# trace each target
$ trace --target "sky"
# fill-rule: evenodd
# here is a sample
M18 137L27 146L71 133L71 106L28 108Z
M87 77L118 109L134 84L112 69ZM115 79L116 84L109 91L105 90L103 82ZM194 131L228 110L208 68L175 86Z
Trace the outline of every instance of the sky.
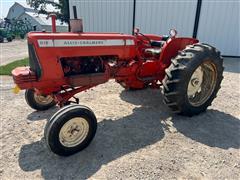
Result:
M9 9L15 2L19 2L26 3L26 0L0 0L0 18L2 18L6 17ZM53 0L56 2L58 2L58 0Z
M0 0L0 16L1 18L6 17L9 9L14 3L15 2L24 2L25 4L26 0Z

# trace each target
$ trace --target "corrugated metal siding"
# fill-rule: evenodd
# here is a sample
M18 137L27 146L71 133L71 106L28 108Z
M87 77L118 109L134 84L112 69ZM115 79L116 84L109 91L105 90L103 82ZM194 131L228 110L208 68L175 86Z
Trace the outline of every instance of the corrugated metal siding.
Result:
M83 25L84 31L101 32L114 32L131 33L132 28L133 12L133 0L77 0L79 1L74 0L70 0L69 4L70 12L70 17L73 18L73 13L72 6L76 6L77 7L77 11L78 17L82 18L83 20Z
M236 0L237 1L215 0L210 1L208 0L203 0L202 5L198 32L197 37L200 41L205 42L212 45L216 47L221 51L223 55L240 56L240 48L239 44L240 38L240 2Z
M240 56L240 47L239 43L240 35L240 0L202 0L202 5L200 17L199 26L197 37L201 42L205 42L214 46L221 50L223 55ZM184 36L191 37L193 33L195 18L197 4L197 0L169 0L171 1L163 0L136 0L136 11L135 26L140 28L140 31L144 33L163 34L168 34L169 29L173 28L177 29L179 36ZM133 0L69 0L70 10L70 17L73 18L72 6L77 6L78 17L83 18L84 31L101 32L115 32L132 33L133 16Z
M168 34L169 29L173 28L177 29L179 36L192 36L193 32L197 2L197 0L190 0L192 1L184 0L173 0L169 1L163 0L152 0L148 1L144 0L136 0L136 27L139 27L141 32L147 33L160 34Z

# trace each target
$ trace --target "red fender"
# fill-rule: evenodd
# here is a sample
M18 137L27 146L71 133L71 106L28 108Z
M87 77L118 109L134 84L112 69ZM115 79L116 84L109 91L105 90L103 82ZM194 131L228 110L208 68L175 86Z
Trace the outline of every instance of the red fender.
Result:
M171 39L167 41L167 43L163 46L161 54L159 58L159 62L160 66L161 67L159 71L164 72L163 70L167 68L171 63L171 59L177 56L178 52L186 48L187 44L188 45L194 44L200 42L196 39L192 38L171 38Z

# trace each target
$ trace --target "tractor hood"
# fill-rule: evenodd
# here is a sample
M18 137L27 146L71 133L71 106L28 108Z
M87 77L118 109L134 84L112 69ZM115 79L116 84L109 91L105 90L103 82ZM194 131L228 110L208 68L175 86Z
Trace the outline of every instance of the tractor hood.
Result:
M32 32L28 34L28 40L30 43L34 43L37 47L84 47L105 46L117 46L134 45L135 43L135 37L131 35L129 35L118 33L69 33L71 32L65 33L56 33L36 32Z
M58 33L36 32L30 32L28 35L29 59L30 69L35 72L38 78L50 78L48 77L57 78L63 76L62 68L59 68L60 64L60 60L63 58L70 58L87 57L112 56L116 56L120 59L124 59L125 60L134 58L137 54L136 44L136 40L135 36L118 33L73 33L69 32L65 33ZM55 70L54 76L50 71L46 71L46 69L51 70Z

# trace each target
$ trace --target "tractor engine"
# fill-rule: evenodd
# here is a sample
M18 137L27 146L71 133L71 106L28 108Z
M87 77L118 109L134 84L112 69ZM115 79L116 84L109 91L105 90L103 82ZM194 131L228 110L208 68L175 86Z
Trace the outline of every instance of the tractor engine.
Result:
M87 74L98 73L102 73L105 71L105 67L102 58L98 56L99 57L93 56L89 56L85 57L64 57L60 59L65 77L74 75Z

